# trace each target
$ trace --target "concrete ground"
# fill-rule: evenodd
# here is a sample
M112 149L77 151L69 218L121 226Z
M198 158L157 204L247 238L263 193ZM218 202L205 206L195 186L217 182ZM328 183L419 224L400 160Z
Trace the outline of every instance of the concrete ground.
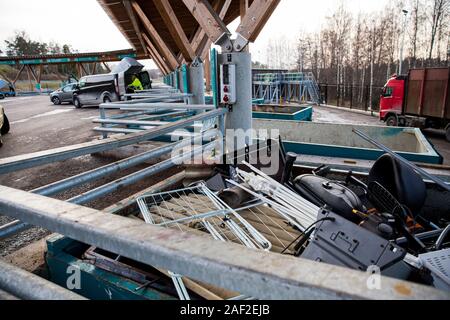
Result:
M92 131L94 125L91 120L99 116L98 108L90 108L76 109L70 105L54 106L50 101L48 96L10 98L0 101L4 107L11 124L11 133L3 137L4 147L0 149L0 158L4 158L34 152L86 142L97 138L97 134ZM87 156L0 176L0 184L28 191L36 188L110 163L113 159L95 156ZM322 107L315 107L314 121L337 123L354 123L372 125L380 125L378 118L363 114L357 114L346 111ZM46 236L48 232L38 228L34 228L20 235L5 241L0 241L0 256L4 256ZM149 179L142 183L89 204L88 206L98 209L102 209L112 203L125 198L174 174L176 169L160 177L155 180ZM135 168L134 170L125 172L120 175L111 176L106 179L61 194L56 197L65 200L104 183L128 174L140 168ZM427 133L430 140L446 159L446 164L450 164L450 145L438 132ZM7 223L10 219L0 216L0 225Z
M48 96L35 96L10 98L0 101L3 106L11 124L11 133L2 137L4 145L0 150L0 158L4 158L87 142L98 138L98 134L91 130L97 125L92 123L93 119L99 116L98 108L91 107L76 109L71 105L54 106L50 101ZM117 159L99 156L92 156L88 155L82 157L35 168L19 171L4 175L0 175L0 185L6 186L28 191L81 173L110 163ZM88 204L87 206L97 209L104 209L110 205L154 184L177 172L176 168L154 179L147 179L143 183L130 187ZM34 228L18 236L0 242L0 257L8 254L30 243L47 235L48 231L38 228ZM132 173L143 168L143 165L83 186L58 195L54 198L66 200L103 184ZM0 226L12 220L0 215Z

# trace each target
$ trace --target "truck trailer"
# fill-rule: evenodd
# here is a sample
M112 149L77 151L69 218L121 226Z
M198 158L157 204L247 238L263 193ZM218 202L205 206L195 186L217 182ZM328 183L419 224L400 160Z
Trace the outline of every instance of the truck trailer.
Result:
M380 102L380 119L385 122L389 126L418 127L422 129L429 128L445 130L447 140L450 141L450 106L449 91L450 67L445 68L432 68L414 69L409 71L408 75L395 75L389 80L383 89Z

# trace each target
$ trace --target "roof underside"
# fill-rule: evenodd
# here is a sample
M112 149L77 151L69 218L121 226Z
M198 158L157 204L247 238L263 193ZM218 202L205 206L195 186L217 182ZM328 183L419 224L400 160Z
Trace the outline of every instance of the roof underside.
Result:
M139 55L145 54L138 35L136 32L132 22L122 1L112 0L97 0L134 49L135 48ZM152 0L136 0L144 12L147 17L156 29L167 45L177 56L181 52L177 46L159 13ZM169 0L170 4L184 31L188 39L192 40L196 32L200 28L199 24L181 0ZM233 0L223 21L227 24L231 23L240 16L240 0ZM140 20L136 19L141 32L147 33ZM218 2L225 3L225 0L208 0L212 6ZM251 4L253 0L248 1Z

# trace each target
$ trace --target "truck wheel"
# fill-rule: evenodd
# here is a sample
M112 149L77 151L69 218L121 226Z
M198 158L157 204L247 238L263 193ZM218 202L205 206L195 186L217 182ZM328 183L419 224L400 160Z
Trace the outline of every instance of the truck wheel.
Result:
M10 129L10 124L8 119L5 113L4 118L4 122L2 127L0 131L1 131L1 135L5 135L9 133Z
M105 96L103 100L103 103L111 103L111 98L109 96Z
M79 97L78 99L77 97L73 99L73 103L75 107L75 108L80 109L78 108L82 108L82 105L79 99Z
M392 127L397 127L398 125L398 120L397 116L393 115L392 115L388 117L386 121L386 125Z

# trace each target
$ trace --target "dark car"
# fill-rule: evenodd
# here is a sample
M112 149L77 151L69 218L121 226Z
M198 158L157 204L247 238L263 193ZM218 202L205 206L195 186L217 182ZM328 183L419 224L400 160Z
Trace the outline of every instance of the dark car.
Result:
M118 74L105 74L103 75L99 75L87 76L80 79L73 96L73 103L76 108L80 108L84 105L90 105L97 106L106 102L119 101L120 99L118 84Z
M72 103L73 101L73 93L76 89L77 87L77 83L71 83L55 91L50 94L50 99L54 105L59 105L63 103Z

